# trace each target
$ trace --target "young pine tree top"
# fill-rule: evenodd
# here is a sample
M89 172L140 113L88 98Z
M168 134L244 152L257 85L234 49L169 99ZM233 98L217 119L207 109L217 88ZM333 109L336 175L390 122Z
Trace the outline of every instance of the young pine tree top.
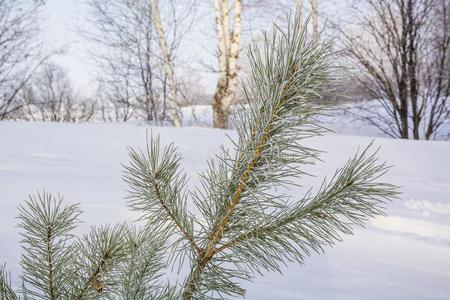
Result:
M293 261L303 264L306 257L313 252L323 252L324 247L341 240L342 235L351 233L354 226L362 226L369 217L383 213L383 205L396 197L395 187L379 181L388 168L383 163L378 162L370 146L356 154L328 181L324 180L320 187L296 199L276 191L276 187L298 185L305 174L305 165L313 164L321 153L304 145L304 139L322 134L323 128L314 120L320 109L315 105L318 93L329 80L331 64L331 42L322 42L318 36L309 37L305 26L297 16L284 31L275 26L272 33L265 35L263 48L251 47L249 53L251 72L248 81L243 84L243 94L248 104L233 117L238 138L231 149L223 148L208 164L207 170L201 174L201 185L194 190L187 190L187 177L180 168L181 156L173 144L161 148L158 137L151 137L145 150L130 150L130 164L125 167L125 180L129 185L129 202L131 209L140 212L145 225L141 226L121 225L93 228L90 233L80 238L74 237L71 233L77 223L80 212L77 205L63 205L62 201L48 194L34 196L20 208L20 225L23 231L22 286L16 292L11 286L8 273L2 267L0 274L0 299L89 299L94 298L117 299L211 299L244 296L245 292L240 283L270 271L282 271L282 266ZM178 282L167 282L163 276L169 269L180 270ZM188 202L195 206L195 215Z

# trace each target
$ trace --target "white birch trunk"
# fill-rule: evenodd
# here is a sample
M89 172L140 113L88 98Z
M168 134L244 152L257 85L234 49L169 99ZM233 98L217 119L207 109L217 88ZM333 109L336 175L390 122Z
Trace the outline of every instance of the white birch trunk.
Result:
M235 99L237 90L238 82L238 61L240 50L240 42L242 23L241 19L242 9L242 5L241 0L235 0L233 12L234 12L234 27L231 32L230 39L229 58L228 83L227 94L224 103L227 109L232 105Z
M157 0L152 0L152 21L157 31L159 43L165 67L170 90L168 99L169 109L169 115L175 127L179 127L182 125L181 120L179 107L177 101L177 85L176 83L173 65L170 59L169 55L169 51L165 34L162 24Z
M238 81L238 61L240 49L241 22L242 7L241 0L235 0L233 7L233 28L230 33L230 27L229 4L228 0L214 0L214 6L216 17L216 22L219 45L219 77L213 101L214 123L214 127L219 128L228 128L228 116L229 110L235 99Z
M313 35L316 36L318 33L318 13L317 0L311 0L311 14L313 31Z
M303 1L301 0L296 0L296 12L298 16L302 17L303 11Z

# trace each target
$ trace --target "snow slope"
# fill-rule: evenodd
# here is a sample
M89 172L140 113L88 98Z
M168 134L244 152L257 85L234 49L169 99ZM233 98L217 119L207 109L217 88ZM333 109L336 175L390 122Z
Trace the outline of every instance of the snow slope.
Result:
M288 265L283 275L272 273L245 285L248 289L247 299L450 299L450 142L436 142L407 141L377 138L375 144L381 146L380 157L394 166L391 172L385 176L385 180L401 186L402 198L389 206L389 216L372 219L366 229L357 229L355 235L346 237L344 242L328 249L324 255L316 255L306 260L306 266ZM16 225L17 206L31 193L42 189L64 195L67 202L81 202L84 212L82 219L86 222L79 227L78 232L86 232L90 224L114 223L123 220L133 220L136 216L127 210L124 198L126 186L121 179L122 163L127 163L127 146L144 146L147 127L130 124L87 124L83 125L15 122L0 122L0 264L7 261L7 268L12 270L16 284L19 270L18 263L21 251ZM233 132L201 128L182 128L152 127L152 131L160 133L163 144L175 141L184 157L183 165L191 178L191 184L197 184L197 173L205 168L206 159L212 156L222 142L229 146L225 134L233 136ZM373 138L349 136L328 135L308 141L311 146L327 151L322 158L327 163L320 163L313 168L316 178L305 178L303 185L317 184L325 174L329 174L342 165L361 146L368 144ZM304 191L291 190L293 197Z

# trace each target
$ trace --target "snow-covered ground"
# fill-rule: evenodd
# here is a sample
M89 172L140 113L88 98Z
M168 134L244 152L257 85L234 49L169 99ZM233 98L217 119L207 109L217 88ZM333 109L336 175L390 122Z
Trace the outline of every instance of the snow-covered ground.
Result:
M327 128L332 130L336 134L360 136L381 137L389 137L378 128L362 119L361 116L368 116L374 113L381 115L386 114L384 109L378 101L361 101L361 102L342 104L331 107L327 114L319 118ZM186 126L191 126L210 127L212 123L212 105L190 105L182 108L183 122ZM433 139L438 140L450 140L450 119L444 121L439 130ZM423 120L422 126L426 126L426 119ZM425 132L424 127L421 132Z
M282 275L273 273L246 285L248 289L247 299L450 299L450 142L435 142L408 141L376 138L375 143L381 146L380 157L394 166L384 180L401 186L402 198L389 206L388 216L370 220L367 228L356 230L355 235L346 237L344 242L330 248L322 255L314 255L306 260L306 266L288 265ZM29 194L42 189L64 195L67 202L81 202L84 213L82 217L85 222L78 230L84 233L91 224L115 223L122 220L133 220L136 216L128 211L124 198L126 186L121 180L122 170L121 163L127 163L127 146L144 146L147 126L131 124L62 124L15 122L0 122L0 264L7 261L7 268L12 271L16 284L21 250L18 242L20 238L16 224L17 207ZM234 132L200 128L182 128L154 127L150 129L160 134L163 144L175 141L184 157L183 164L194 186L197 182L197 173L205 168L207 158L212 156L222 142L229 146L225 135ZM347 136L334 134L310 140L311 146L327 151L323 156L324 163L317 164L313 169L318 178L305 178L303 185L317 184L323 175L331 173L356 152L357 148L368 144L373 138L360 136ZM293 196L301 191L293 190Z

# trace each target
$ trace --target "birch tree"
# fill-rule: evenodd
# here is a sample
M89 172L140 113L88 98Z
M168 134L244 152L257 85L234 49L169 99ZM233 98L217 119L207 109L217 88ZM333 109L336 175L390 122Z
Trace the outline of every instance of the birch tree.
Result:
M218 57L219 67L218 80L215 93L213 99L213 124L215 128L228 128L228 122L230 107L235 101L238 84L238 61L240 50L240 44L242 25L242 5L241 0L232 0L231 7L228 0L214 0L214 4L216 28L218 39Z
M194 2L187 1L179 6L172 1L164 1L160 6L157 1L147 0L134 1L112 0L90 0L88 4L89 10L88 21L93 29L82 32L96 47L91 47L89 51L93 60L99 67L100 94L106 99L112 100L118 119L125 120L132 118L142 118L149 122L160 123L164 121L170 121L176 126L181 126L181 121L177 103L177 84L174 71L175 51L185 34L189 30L191 18L196 15L192 13L195 8ZM161 16L165 7L169 25L163 28ZM176 13L183 8L183 13Z
M310 1L311 9L311 15L312 31L313 35L317 35L318 33L318 9L317 4L318 6L317 0L312 0ZM303 0L296 0L296 10L299 15L303 17L304 9L303 4Z
M173 63L170 57L169 49L167 41L166 36L162 23L158 4L158 0L151 0L151 4L152 10L151 14L153 23L157 31L160 49L169 83L170 91L169 96L170 118L176 127L181 127L181 120L180 113L177 101L177 84L175 78Z
M303 0L296 0L296 11L298 15L302 17L303 15Z
M313 31L312 29L313 35L317 35L318 33L318 4L317 0L311 0L311 17L312 25Z

